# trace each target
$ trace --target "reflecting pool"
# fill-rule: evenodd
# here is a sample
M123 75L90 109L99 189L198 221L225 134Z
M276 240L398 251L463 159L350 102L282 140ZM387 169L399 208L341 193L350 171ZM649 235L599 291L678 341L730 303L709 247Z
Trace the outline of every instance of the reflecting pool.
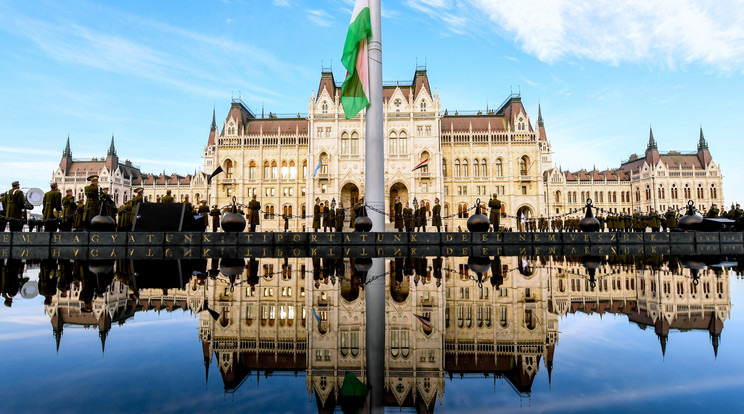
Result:
M732 304L744 303L744 287L737 258L656 256L499 256L493 257L295 258L76 261L53 259L31 261L1 260L3 305L0 309L0 369L6 379L0 395L4 412L193 412L198 410L268 412L356 412L375 401L365 390L376 390L386 409L395 412L659 412L743 411L744 361L741 351L744 313Z

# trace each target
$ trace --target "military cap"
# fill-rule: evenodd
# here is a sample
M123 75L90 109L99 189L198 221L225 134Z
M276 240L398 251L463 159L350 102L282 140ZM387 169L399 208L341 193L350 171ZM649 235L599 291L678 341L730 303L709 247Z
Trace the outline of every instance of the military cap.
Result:
M13 187L19 186L19 184L20 186L19 181L13 181L12 184Z
M133 190L137 193L143 192L144 190L144 188L140 187L136 188Z
M100 179L99 178L99 176L94 174L95 175L92 175L88 177L87 178L88 181L92 181Z
M54 182L50 184L50 186L52 189L57 188L58 184L57 186L57 183Z

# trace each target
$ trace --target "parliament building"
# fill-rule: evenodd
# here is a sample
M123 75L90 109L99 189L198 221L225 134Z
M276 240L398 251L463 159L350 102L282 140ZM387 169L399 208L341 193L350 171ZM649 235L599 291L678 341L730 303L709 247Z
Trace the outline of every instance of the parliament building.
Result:
M683 207L691 198L701 210L713 203L723 204L721 167L713 161L701 128L696 152L659 152L652 131L644 155L633 154L617 168L600 171L563 171L553 166L551 149L540 107L535 121L527 113L520 94L510 94L499 107L473 112L443 110L436 88L431 89L426 68L418 66L411 81L383 85L386 205L390 206L397 194L403 203L417 201L430 211L436 197L441 200L444 226L451 232L464 228L470 209L479 198L484 205L494 192L500 197L505 227L519 228L519 218L562 215L582 207L590 197L595 206L618 213L647 212ZM200 171L186 176L143 173L129 161L119 162L112 138L106 159L73 160L69 139L61 161L52 178L63 192L70 187L79 198L88 175L99 174L101 186L108 186L118 205L131 198L133 188L144 187L146 199L154 203L170 189L178 202L188 196L192 204L208 198L209 205L227 206L235 196L238 203L246 204L255 193L263 208L260 231L283 230L282 212L293 215L289 223L291 231L310 227L311 220L302 217L311 211L316 197L351 207L365 191L365 110L350 120L345 119L340 100L340 87L331 70L322 70L317 90L308 101L307 115L256 114L239 99L233 99L225 120L218 125L214 111ZM224 170L207 185L207 178L218 166ZM423 168L413 170L423 160L429 160Z

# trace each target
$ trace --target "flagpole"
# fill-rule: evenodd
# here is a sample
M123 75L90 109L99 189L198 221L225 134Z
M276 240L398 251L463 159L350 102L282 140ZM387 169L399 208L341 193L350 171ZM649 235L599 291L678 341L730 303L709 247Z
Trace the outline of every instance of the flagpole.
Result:
M379 211L385 211L385 182L382 96L381 0L369 0L371 35L368 41L369 104L366 113L365 168L365 202ZM380 277L368 284L365 291L366 301L366 342L367 384L370 389L370 413L384 413L385 338L386 313L385 308L385 277ZM385 232L385 216L374 212L368 216L372 219L372 232ZM383 258L374 258L368 275L384 275L385 264Z

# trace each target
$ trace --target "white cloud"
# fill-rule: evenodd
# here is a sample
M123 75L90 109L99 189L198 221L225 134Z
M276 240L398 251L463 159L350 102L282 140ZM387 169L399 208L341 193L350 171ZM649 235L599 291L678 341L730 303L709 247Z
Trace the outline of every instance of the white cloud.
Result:
M308 19L315 24L321 26L326 27L331 25L331 17L326 11L322 10L308 10L307 15Z
M546 62L554 62L571 56L613 64L624 62L649 62L673 68L681 64L699 62L727 71L741 69L744 65L744 0L725 2L711 2L704 0L661 0L653 2L642 0L577 2L569 0L550 0L506 1L474 0L474 5L518 42L524 51Z
M287 0L272 0L272 2L275 6L284 7L289 7L290 5L289 1Z

